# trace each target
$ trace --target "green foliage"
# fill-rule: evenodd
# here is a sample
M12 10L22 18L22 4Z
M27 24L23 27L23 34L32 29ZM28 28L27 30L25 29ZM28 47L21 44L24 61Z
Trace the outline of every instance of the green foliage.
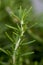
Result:
M18 1L14 0L0 0L0 8L1 6L0 11L0 65L25 65L23 64L28 65L43 65L43 26L42 22L40 23L39 24L39 19L36 18L38 17L35 17L32 11L32 7L30 1L30 0L25 1L27 0L16 0ZM41 18L40 21L42 20Z

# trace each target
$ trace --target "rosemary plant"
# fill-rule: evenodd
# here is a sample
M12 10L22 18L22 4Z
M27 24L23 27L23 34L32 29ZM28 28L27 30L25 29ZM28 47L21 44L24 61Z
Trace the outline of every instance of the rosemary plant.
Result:
M17 62L19 62L19 61L17 61L18 56L19 57L19 59L21 58L22 59L22 57L21 56L30 55L30 54L33 54L34 52L28 52L23 54L19 54L19 52L18 51L20 50L20 48L22 45L27 45L27 44L30 44L36 41L35 40L29 41L25 43L25 41L26 39L25 39L24 35L25 36L25 33L27 31L27 27L26 28L24 28L25 27L25 25L27 25L27 24L25 24L25 18L28 16L28 13L30 12L32 7L30 7L30 9L28 11L25 9L25 10L22 10L22 8L20 7L19 11L18 11L19 13L18 13L18 16L14 14L10 8L10 7L6 7L6 10L7 12L9 14L15 24L16 23L17 27L14 27L7 24L5 24L9 28L13 29L13 31L12 34L15 38L14 39L10 37L9 34L7 32L5 32L6 33L6 35L10 39L10 41L12 41L14 43L12 44L12 49L14 49L12 50L13 52L12 52L12 65L18 65ZM22 41L23 40L23 38L25 39L24 41ZM19 55L20 55L20 58ZM24 44L23 43L24 43ZM21 52L20 52L21 53ZM21 64L22 65L22 64Z

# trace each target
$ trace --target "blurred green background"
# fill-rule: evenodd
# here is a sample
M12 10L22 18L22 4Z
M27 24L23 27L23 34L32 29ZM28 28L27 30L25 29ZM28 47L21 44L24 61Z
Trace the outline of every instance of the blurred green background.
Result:
M33 12L32 5L30 1L31 0L0 0L0 65L43 65L43 15L41 15L38 17L35 16ZM23 19L24 23L23 26L22 26L25 32L24 33L21 37L20 36L20 35L22 31L21 29L20 31L21 27L21 22L19 22L21 21L23 12L24 12L24 14L26 17L24 17L24 21ZM13 52L15 48L16 43L19 38L20 37L21 39L20 44L16 51L17 52ZM27 15L25 15L25 12L25 11L29 11ZM14 58L13 60L13 56L17 59L15 60ZM16 30L17 27L18 30ZM20 19L20 21L18 20ZM15 54L17 55L14 55Z

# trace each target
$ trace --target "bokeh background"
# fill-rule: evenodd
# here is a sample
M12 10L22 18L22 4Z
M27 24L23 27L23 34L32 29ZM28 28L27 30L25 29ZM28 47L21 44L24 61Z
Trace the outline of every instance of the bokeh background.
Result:
M43 14L42 14L39 16L34 15L33 8L32 4L30 0L0 0L0 65L43 65ZM27 10L31 10L30 11L27 15L27 17L25 17L24 22L25 23L23 27L25 31L25 32L21 39L20 43L22 43L19 47L17 51L16 52L16 62L17 63L13 64L13 51L15 47L15 43L13 42L16 42L19 37L21 32L20 31L18 28L20 25L20 23L18 19L17 18L18 16L21 20L22 16L22 12L19 17L19 13L23 10L23 12L25 8L27 12ZM12 26L17 28L19 32L16 31L16 29L14 30L13 29L12 27L9 27ZM15 31L16 34L17 32L18 34L17 38L13 33ZM13 16L12 14L9 13L12 11L15 15L17 16ZM10 12L9 8L10 8L12 10ZM21 6L21 11L20 9ZM19 25L18 27L16 26ZM29 42L28 44L26 43ZM6 7L10 7L8 8ZM9 26L7 25L11 25ZM23 44L24 43L26 44Z

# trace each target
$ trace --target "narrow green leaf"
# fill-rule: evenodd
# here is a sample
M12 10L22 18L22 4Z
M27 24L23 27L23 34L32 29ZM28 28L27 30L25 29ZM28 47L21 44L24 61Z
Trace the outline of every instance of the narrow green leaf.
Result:
M5 49L0 48L0 52L1 51L8 55L7 51L3 50Z
M22 39L21 42L21 46L22 44L26 39Z
M27 17L32 8L32 5L28 11L24 10L23 17L24 20L26 16Z
M34 52L27 52L29 53L25 53L20 56L22 56L31 55L29 54L34 54Z
M22 12L23 14L22 7L20 5L19 14L20 20L22 17Z
M18 29L21 30L20 26L17 24Z
M12 26L5 24L7 27L15 30L19 30L18 29Z
M18 34L14 32L12 33L17 36L18 36Z
M23 20L26 15L27 11L26 13L26 8L23 12L22 19Z
M6 36L9 38L12 43L13 41L13 39L9 36L7 32L5 32Z
M37 40L34 40L26 43L20 44L23 45L27 45L35 42Z

